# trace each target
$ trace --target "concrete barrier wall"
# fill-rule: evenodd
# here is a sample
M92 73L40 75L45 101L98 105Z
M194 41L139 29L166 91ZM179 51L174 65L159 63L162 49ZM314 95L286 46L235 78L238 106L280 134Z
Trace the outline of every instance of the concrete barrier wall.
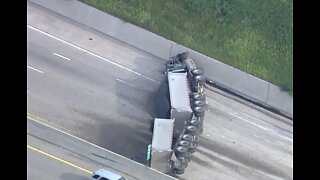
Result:
M81 2L74 0L29 0L35 3L47 8L53 11L85 25L93 28L99 31L115 38L126 43L150 53L156 56L160 57L164 59L168 59L170 54L171 42L164 38L155 34L133 25L122 20L87 5Z
M267 82L250 75L230 66L228 66L218 61L210 59L208 57L194 51L190 51L190 57L193 59L197 66L201 67L205 70L205 74L209 79L226 87L230 88L244 96L247 96L255 99L261 102L266 102L267 94L267 90L268 84Z
M278 87L274 85L269 83L268 97L267 98L266 104L267 104L273 107L282 107L278 109L284 114L290 117L294 116L293 115L293 99L292 97L288 95L288 93L281 91L282 90Z
M289 117L293 117L293 98L286 92L282 91L279 87L272 84L268 82L251 75L233 67L216 60L193 50L185 47L176 43L172 43L172 48L170 53L170 57L175 56L176 54L188 51L191 59L192 58L197 66L203 68L205 71L205 76L209 79L223 87L229 89L229 90L247 98L262 104L266 106L272 107L278 110L285 115Z
M232 91L247 98L267 106L270 106L284 113L288 116L293 117L293 98L287 93L280 90L277 86L246 73L207 56L180 45L155 34L133 25L87 5L75 0L28 0L85 25L115 38L163 59L168 59L178 53L188 51L191 57L199 67L202 67L205 71L206 77L214 82L219 84Z
M76 137L44 124L34 120L27 118L27 132L31 135L45 140L51 143L61 147L97 162L123 173L142 180L146 179L161 180L177 180L172 177L152 169L148 167L135 162L129 159L107 150L88 142Z

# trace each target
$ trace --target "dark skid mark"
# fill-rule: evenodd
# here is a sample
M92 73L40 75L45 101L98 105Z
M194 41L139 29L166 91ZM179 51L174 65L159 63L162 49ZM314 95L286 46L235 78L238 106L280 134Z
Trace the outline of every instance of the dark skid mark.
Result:
M194 156L192 156L191 159L191 161L196 163L202 166L207 167L214 168L211 164L203 160L201 160L201 159ZM199 149L197 149L197 152L199 152Z
M278 168L257 160L245 154L241 153L238 152L230 148L228 148L222 144L215 142L213 142L207 138L203 137L200 137L200 140L199 145L204 147L214 152L227 157L244 165L254 169L257 169L264 172L286 179L291 179L290 177L283 172L278 169ZM216 157L209 154L200 150L200 152L207 156L213 160L217 160ZM234 167L235 165L227 162L227 163L220 161L223 163L232 168L236 168ZM199 149L196 150L199 152Z
M144 164L146 163L145 155L147 149L147 145L151 143L152 133L148 131L148 124L142 123L141 121L144 119L140 119L140 123L136 118L135 120L136 122L132 124L124 123L118 123L119 119L117 119L110 114L104 115L98 113L88 112L84 110L78 109L73 109L73 111L77 112L90 119L94 119L103 123L93 129L95 131L98 133L98 136L93 140L95 144L109 150L126 157L134 160L139 163Z
M117 162L108 158L98 155L94 153L92 153L92 155L98 157L112 162L117 163Z
M213 161L217 162L221 164L226 167L228 167L238 173L243 175L247 175L249 174L250 176L250 170L248 168L244 168L237 165L231 162L229 162L223 159L216 156L210 154L206 152L199 149L197 149L197 153L198 152L204 155L205 156L206 156ZM211 165L210 164L206 162L206 164L207 164ZM246 174L242 173L245 172L246 172ZM211 167L213 167L212 164Z

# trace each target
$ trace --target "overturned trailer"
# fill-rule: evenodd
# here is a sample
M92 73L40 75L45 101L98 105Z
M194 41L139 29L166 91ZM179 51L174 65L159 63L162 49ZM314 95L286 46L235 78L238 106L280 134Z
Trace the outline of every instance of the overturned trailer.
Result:
M189 92L189 84L187 78L187 74L186 72L182 73L178 73L168 72L167 75L168 84L169 88L170 106L170 118L175 120L174 123L174 143L178 139L180 135L183 131L187 123L186 119L187 120L191 119L193 115L193 112L190 106Z
M151 168L156 169L162 172L166 173L170 173L171 170L170 161L172 154L172 140L173 136L174 120L172 119L165 119L155 118L154 123L154 127L152 139L151 152Z
M166 148L160 152L156 147L159 142L159 138L153 138L152 143L152 149L151 163L151 167L167 174L183 174L193 153L195 152L198 145L198 136L203 132L203 123L205 111L205 95L203 90L203 86L205 83L204 71L201 69L196 67L192 59L188 58L188 53L181 53L166 62L166 72L167 76L160 86L156 102L159 111L158 116L154 122L153 131L153 136L167 137L170 130L163 129L159 130L159 124L169 122L173 123L172 134L172 138L162 138L160 143L165 143ZM161 120L157 118L165 118Z

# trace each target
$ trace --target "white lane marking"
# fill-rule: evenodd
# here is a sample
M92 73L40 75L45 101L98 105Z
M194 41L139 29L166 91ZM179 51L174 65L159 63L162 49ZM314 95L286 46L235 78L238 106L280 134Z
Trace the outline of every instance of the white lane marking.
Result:
M292 139L287 137L280 134L276 131L270 128L264 127L262 126L247 120L239 116L236 116L238 115L231 112L228 113L232 115L233 115L233 116L242 120L246 122L256 126L267 131L272 133L278 135L278 136L288 140L292 142L293 141Z
M223 104L219 102L215 101L214 103L215 103L219 106L215 106L217 107L221 110L224 111L229 114L235 117L235 118L239 118L241 120L251 124L252 125L256 126L264 130L279 136L292 142L293 140L292 138L288 138L288 137L281 134L273 129L269 127L264 127L260 125L250 121L241 117L240 114L234 111L230 108L227 107Z
M80 138L76 136L69 133L65 132L60 129L54 127L48 124L42 122L38 120L27 115L27 119L28 119L35 122L40 124L46 127L47 128L49 128L59 132L60 133L71 137L77 140L83 142L81 143L89 144L89 145L94 147L95 148L99 149L103 151L108 152L108 154L112 154L112 156L123 157L124 159L124 157L109 150L103 148L95 144ZM134 161L129 162L134 165L138 165L141 164ZM94 153L93 155L95 155ZM118 161L117 163L119 163Z
M56 53L52 53L55 55L62 58L70 61L71 59Z
M124 66L116 63L110 60L98 55L93 53L88 50L84 49L80 47L70 43L66 41L49 34L41 30L36 28L29 25L26 26L32 29L48 36L59 41L69 45L77 49L85 52L91 55L101 59L114 65L129 71L133 73L149 80L154 82L158 82L157 81L142 74Z
M121 82L130 86L135 87L134 85L124 81L120 79L116 78L117 81Z
M30 66L27 66L27 68L29 68L40 73L42 73L44 72Z

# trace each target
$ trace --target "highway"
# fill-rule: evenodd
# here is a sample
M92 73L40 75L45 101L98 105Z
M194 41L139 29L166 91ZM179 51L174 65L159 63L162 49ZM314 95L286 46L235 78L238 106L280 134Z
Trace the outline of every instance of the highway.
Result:
M146 146L151 143L152 134L149 129L152 120L155 116L155 105L156 91L163 79L164 61L143 51L111 38L28 2L27 43L28 58L27 63L27 90L28 116L33 117L76 136L144 164L146 153ZM267 115L251 107L228 98L217 92L206 89L208 107L206 113L204 131L200 139L200 146L190 162L185 174L181 175L179 179L226 179L230 180L255 179L292 179L293 160L292 134L293 126ZM30 157L38 156L31 152Z
M80 157L73 155L71 155L72 153L47 143L46 142L36 138L28 135L27 138L28 142L27 149L27 179L46 179L50 180L61 179L66 180L81 179L86 180L92 173L91 171L85 168L79 166L73 163L74 162L79 161ZM42 149L45 148L45 150Z
M106 168L106 167L85 157L80 156L73 152L68 151L33 136L27 135L27 179L33 180L31 179L62 180L88 180L94 171L100 168ZM114 170L110 168L110 170L127 178L128 176ZM130 176L129 178L132 179Z
M145 150L148 144L150 144L152 135L149 131L150 122L154 116L154 95L156 90L159 85L158 81L163 78L161 71L164 62L159 61L140 51L133 51L131 47L121 47L119 42L115 43L112 39L102 43L98 43L104 39L88 35L85 39L90 45L89 37L93 38L93 41L97 41L94 46L97 48L103 47L109 53L112 58L113 62L106 58L102 58L95 54L88 52L88 48L80 48L48 34L30 25L27 30L28 34L28 86L27 92L28 96L28 113L38 116L53 123L71 131L80 137L113 151L130 158L138 159L140 162L145 163ZM139 65L140 63L145 65L152 64L149 69ZM126 67L121 66L125 58ZM109 46L112 50L107 50Z

